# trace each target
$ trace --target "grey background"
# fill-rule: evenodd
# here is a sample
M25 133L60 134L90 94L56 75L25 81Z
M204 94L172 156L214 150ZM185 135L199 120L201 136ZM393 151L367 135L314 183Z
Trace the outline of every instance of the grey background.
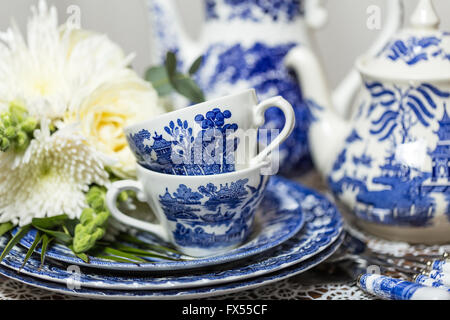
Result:
M138 55L133 64L134 68L142 75L149 63L150 44L149 27L146 0L47 0L58 7L60 21L65 21L68 16L66 12L68 5L77 4L81 9L81 22L83 28L107 33L109 37L120 44L127 53L134 52ZM369 30L366 26L367 16L366 9L371 5L379 5L383 11L387 0L327 0L326 5L329 11L329 22L324 28L316 33L318 43L331 84L335 87L351 66L356 57L365 51L376 36L378 31ZM4 30L9 26L12 16L17 21L22 30L25 30L26 20L30 13L29 6L38 0L0 0L0 30ZM179 3L186 28L194 37L201 28L202 12L202 0L173 0ZM435 5L440 14L442 22L441 27L446 30L450 30L450 0L434 0ZM407 11L406 21L418 0L405 0Z

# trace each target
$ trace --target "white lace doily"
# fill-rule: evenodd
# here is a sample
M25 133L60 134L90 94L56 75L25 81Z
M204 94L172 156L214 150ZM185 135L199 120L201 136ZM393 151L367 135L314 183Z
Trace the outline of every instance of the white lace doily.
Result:
M232 300L243 300L241 299L251 300L255 299L260 300L310 300L314 299L323 300L368 300L372 298L354 285L354 282L340 283L334 283L318 285L310 285L304 286L300 284L293 278L281 281L276 283L251 290L213 298L219 300L225 299ZM80 299L75 297L53 293L49 291L38 289L4 277L0 277L0 300L61 300Z

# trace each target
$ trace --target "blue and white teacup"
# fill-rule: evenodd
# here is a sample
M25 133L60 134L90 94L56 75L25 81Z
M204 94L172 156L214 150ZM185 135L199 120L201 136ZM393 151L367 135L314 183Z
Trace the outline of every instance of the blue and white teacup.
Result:
M261 201L268 182L269 176L262 174L262 170L268 163L263 162L245 169L229 173L215 175L213 180L210 176L185 176L165 174L150 170L138 165L137 170L138 181L130 180L125 180L113 182L106 195L106 203L113 217L123 224L155 234L165 241L172 243L180 252L195 257L201 257L215 255L229 250L241 244L251 233L256 209ZM139 199L145 200L149 205L158 219L158 223L145 222L126 215L117 208L117 197L124 190L132 190L136 192Z
M264 101L258 104L255 90L250 89L240 93L202 103L186 108L165 114L150 120L144 121L125 128L126 136L131 149L136 157L139 164L148 169L158 172L176 175L207 175L227 173L245 168L262 161L277 148L291 133L295 124L295 115L292 107L283 97L275 97ZM283 113L286 119L283 131L272 134L278 136L258 154L257 134L261 135L259 141L265 140L258 128L264 124L264 115L266 110L271 107L278 107Z

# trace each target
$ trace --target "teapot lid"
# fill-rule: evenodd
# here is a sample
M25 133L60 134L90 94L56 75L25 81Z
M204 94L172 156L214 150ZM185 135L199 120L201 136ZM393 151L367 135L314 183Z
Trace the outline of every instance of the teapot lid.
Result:
M445 32L438 29L440 20L433 5L432 0L420 0L418 5L410 20L411 27L404 29L394 36L380 52L374 57L364 56L358 59L357 66L361 73L376 78L384 78L392 80L431 81L450 81L450 32Z

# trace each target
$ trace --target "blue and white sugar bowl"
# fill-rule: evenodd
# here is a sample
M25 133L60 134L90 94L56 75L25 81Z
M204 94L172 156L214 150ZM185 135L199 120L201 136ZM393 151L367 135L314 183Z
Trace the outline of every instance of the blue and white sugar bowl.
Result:
M440 21L431 0L420 0L411 20L411 27L403 30L393 37L375 57L363 56L356 63L364 84L363 88L353 107L354 113L349 121L339 117L333 109L331 97L317 59L307 48L299 48L291 59L299 74L311 110L316 120L311 126L309 136L315 164L325 177L336 196L350 208L358 226L374 234L388 239L406 241L414 243L441 243L450 242L450 33L439 30Z

